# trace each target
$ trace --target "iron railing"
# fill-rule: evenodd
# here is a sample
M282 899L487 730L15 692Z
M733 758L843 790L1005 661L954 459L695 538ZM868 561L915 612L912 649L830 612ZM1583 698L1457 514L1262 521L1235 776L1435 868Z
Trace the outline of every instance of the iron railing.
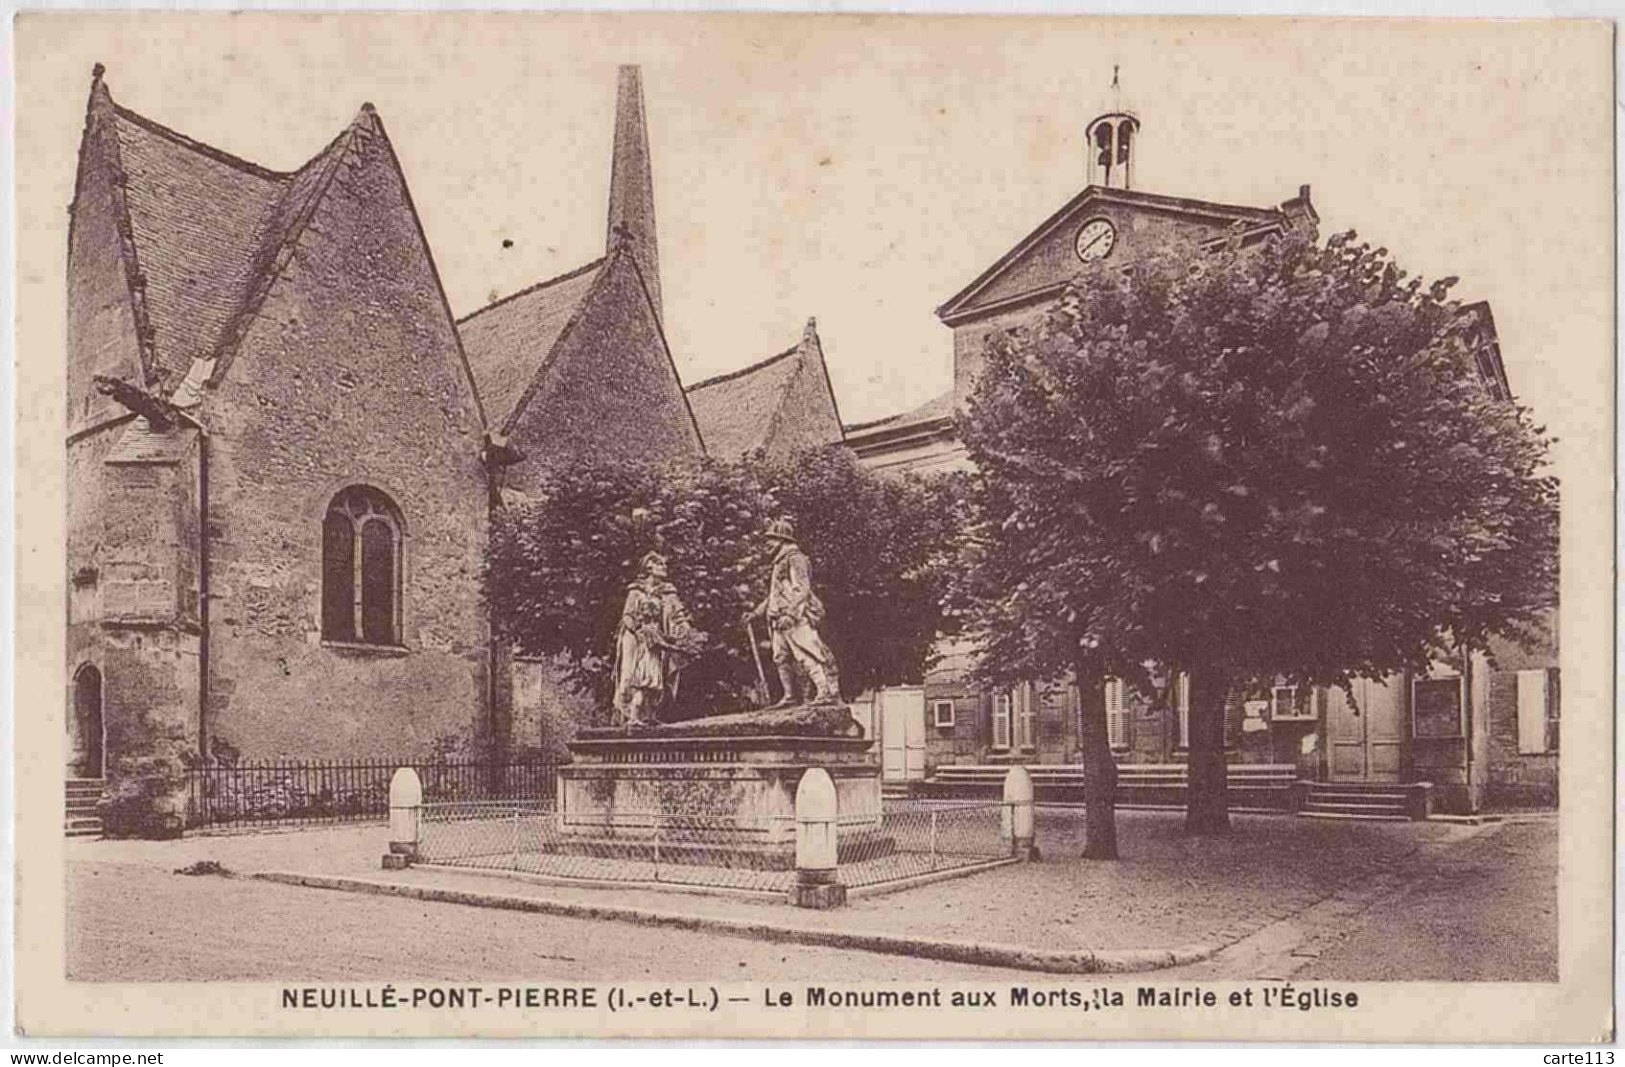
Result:
M256 760L187 769L185 776L187 828L192 829L254 829L388 820L390 782L397 768L411 766L422 781L425 802L504 799L551 803L555 794L557 763L544 760L508 761L452 760L407 761L374 759L370 760Z

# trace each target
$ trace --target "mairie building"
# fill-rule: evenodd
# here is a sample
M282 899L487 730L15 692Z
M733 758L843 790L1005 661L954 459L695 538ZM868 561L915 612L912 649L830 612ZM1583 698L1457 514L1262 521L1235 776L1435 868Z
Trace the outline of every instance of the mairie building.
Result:
M1344 808L1399 811L1400 785L1428 782L1434 808L1475 812L1487 801L1542 804L1556 801L1559 697L1556 614L1545 647L1530 652L1505 643L1454 662L1437 663L1428 674L1356 683L1352 702L1341 689L1302 689L1265 678L1233 694L1226 711L1225 740L1233 776L1266 773L1276 782L1299 779L1350 788ZM1211 245L1239 241L1243 247L1288 231L1317 233L1319 221L1307 184L1275 205L1249 206L1164 195L1141 188L1135 168L1142 119L1118 97L1085 126L1086 185L936 309L936 317L951 332L953 378L936 397L908 411L846 428L846 443L866 466L881 472L930 474L970 466L953 421L971 393L989 335L1041 322L1070 282L1090 271L1123 268L1151 250L1175 240ZM970 681L974 650L962 643L944 642L938 662L921 685L874 693L871 715L881 740L886 777L895 789L931 780L988 781L1010 763L1062 770L1080 764L1080 695L1071 684L1037 682L995 692ZM1188 705L1180 678L1162 680L1163 698L1152 701L1115 680L1104 686L1109 738L1120 767L1120 781L1168 782L1162 767L1184 764L1189 742ZM1479 325L1474 344L1482 384L1498 399L1511 397L1489 306L1470 305Z

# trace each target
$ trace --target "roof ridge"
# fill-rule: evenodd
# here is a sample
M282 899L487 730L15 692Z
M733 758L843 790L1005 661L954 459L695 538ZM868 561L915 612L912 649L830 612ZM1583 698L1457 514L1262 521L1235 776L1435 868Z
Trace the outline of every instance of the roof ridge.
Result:
M749 375L796 354L801 350L801 341L787 350L745 367L703 380L687 388L685 392L694 392L707 387Z
M586 264L551 278L533 284L481 307L454 321L458 326L484 313L516 299L572 279L601 266L610 258L608 253Z
M268 180L285 182L309 165L308 161L297 170L289 172L276 171L262 166L197 140L109 99L116 114L155 134L163 137L180 146L235 169Z

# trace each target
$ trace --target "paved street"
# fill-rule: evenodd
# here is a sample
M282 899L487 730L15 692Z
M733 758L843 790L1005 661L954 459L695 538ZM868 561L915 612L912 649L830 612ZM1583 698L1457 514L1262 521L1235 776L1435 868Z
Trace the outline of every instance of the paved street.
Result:
M980 982L1009 980L1019 972L625 924L325 891L209 876L186 877L130 865L75 863L70 868L68 907L82 922L70 924L67 968L70 979L103 981L364 980L567 979L775 980L841 977L843 981L920 980Z
M1081 861L1081 812L1046 809L1037 820L1044 860L853 902L837 912L802 911L779 904L635 889L565 888L427 868L390 875L376 869L385 831L378 826L153 842L71 841L69 851L70 975L89 980L464 978L738 977L765 981L837 975L860 979L1004 980L1019 972L598 920L543 915L171 872L199 860L214 860L239 873L274 870L343 876L753 922L1057 950L1135 950L1218 943L1228 946L1210 960L1155 974L1160 978L1260 978L1550 980L1556 976L1556 820L1475 826L1437 822L1330 822L1269 816L1238 816L1228 839L1189 839L1177 812L1120 812L1120 862Z
M1557 941L1550 932L1557 922L1557 839L1555 823L1507 824L1443 856L1436 868L1397 897L1367 911L1359 922L1326 933L1313 944L1322 953L1298 973L1305 979L1384 980L1557 981L1558 977Z
M1161 973L1165 977L1191 981L1236 977L1312 980L1394 981L1502 981L1549 982L1558 980L1557 895L1557 821L1545 820L1475 827L1464 839L1446 846L1426 849L1386 873L1265 926L1206 961Z

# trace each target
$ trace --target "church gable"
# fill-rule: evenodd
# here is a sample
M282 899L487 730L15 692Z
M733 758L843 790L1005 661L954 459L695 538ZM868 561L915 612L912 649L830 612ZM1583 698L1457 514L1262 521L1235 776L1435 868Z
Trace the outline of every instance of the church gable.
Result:
M490 427L505 433L521 399L546 363L554 347L596 284L603 258L568 273L523 290L464 317L457 325Z
M843 431L814 320L809 320L798 346L760 363L697 383L687 391L709 455L733 461L759 449L775 459L804 448L814 448L842 441Z
M95 388L94 377L99 374L144 386L147 376L141 341L145 319L144 289L131 283L140 275L129 225L116 127L117 118L98 66L88 103L70 219L67 298L67 428L70 435L128 415L125 409Z
M480 454L484 423L455 329L403 175L382 123L368 105L330 152L273 244L268 282L244 315L239 341L221 361L197 411L209 431L212 656L211 733L248 752L418 750L443 736L468 735L486 720L488 623L476 585L487 541L487 488ZM369 558L387 560L356 602L395 613L374 630L336 625L328 591ZM333 515L356 521L349 541L329 542ZM319 730L286 709L311 705L322 709ZM360 512L378 517L371 549L364 546Z
M769 457L779 458L798 450L838 443L843 439L842 425L814 321L809 320L797 352L798 369L785 391L782 402L772 416L772 422L766 444Z
M549 464L591 458L649 461L699 457L705 450L630 244L624 244L611 253L576 312L560 332L549 355L505 425L509 438L530 461L512 470L520 480L531 464Z
M1247 234L1283 229L1288 223L1281 210L1243 207L1091 186L1029 235L967 287L937 310L940 318L952 323L1016 302L1049 297L1074 278L1099 265L1123 266L1157 247L1183 240L1221 239L1238 226Z

